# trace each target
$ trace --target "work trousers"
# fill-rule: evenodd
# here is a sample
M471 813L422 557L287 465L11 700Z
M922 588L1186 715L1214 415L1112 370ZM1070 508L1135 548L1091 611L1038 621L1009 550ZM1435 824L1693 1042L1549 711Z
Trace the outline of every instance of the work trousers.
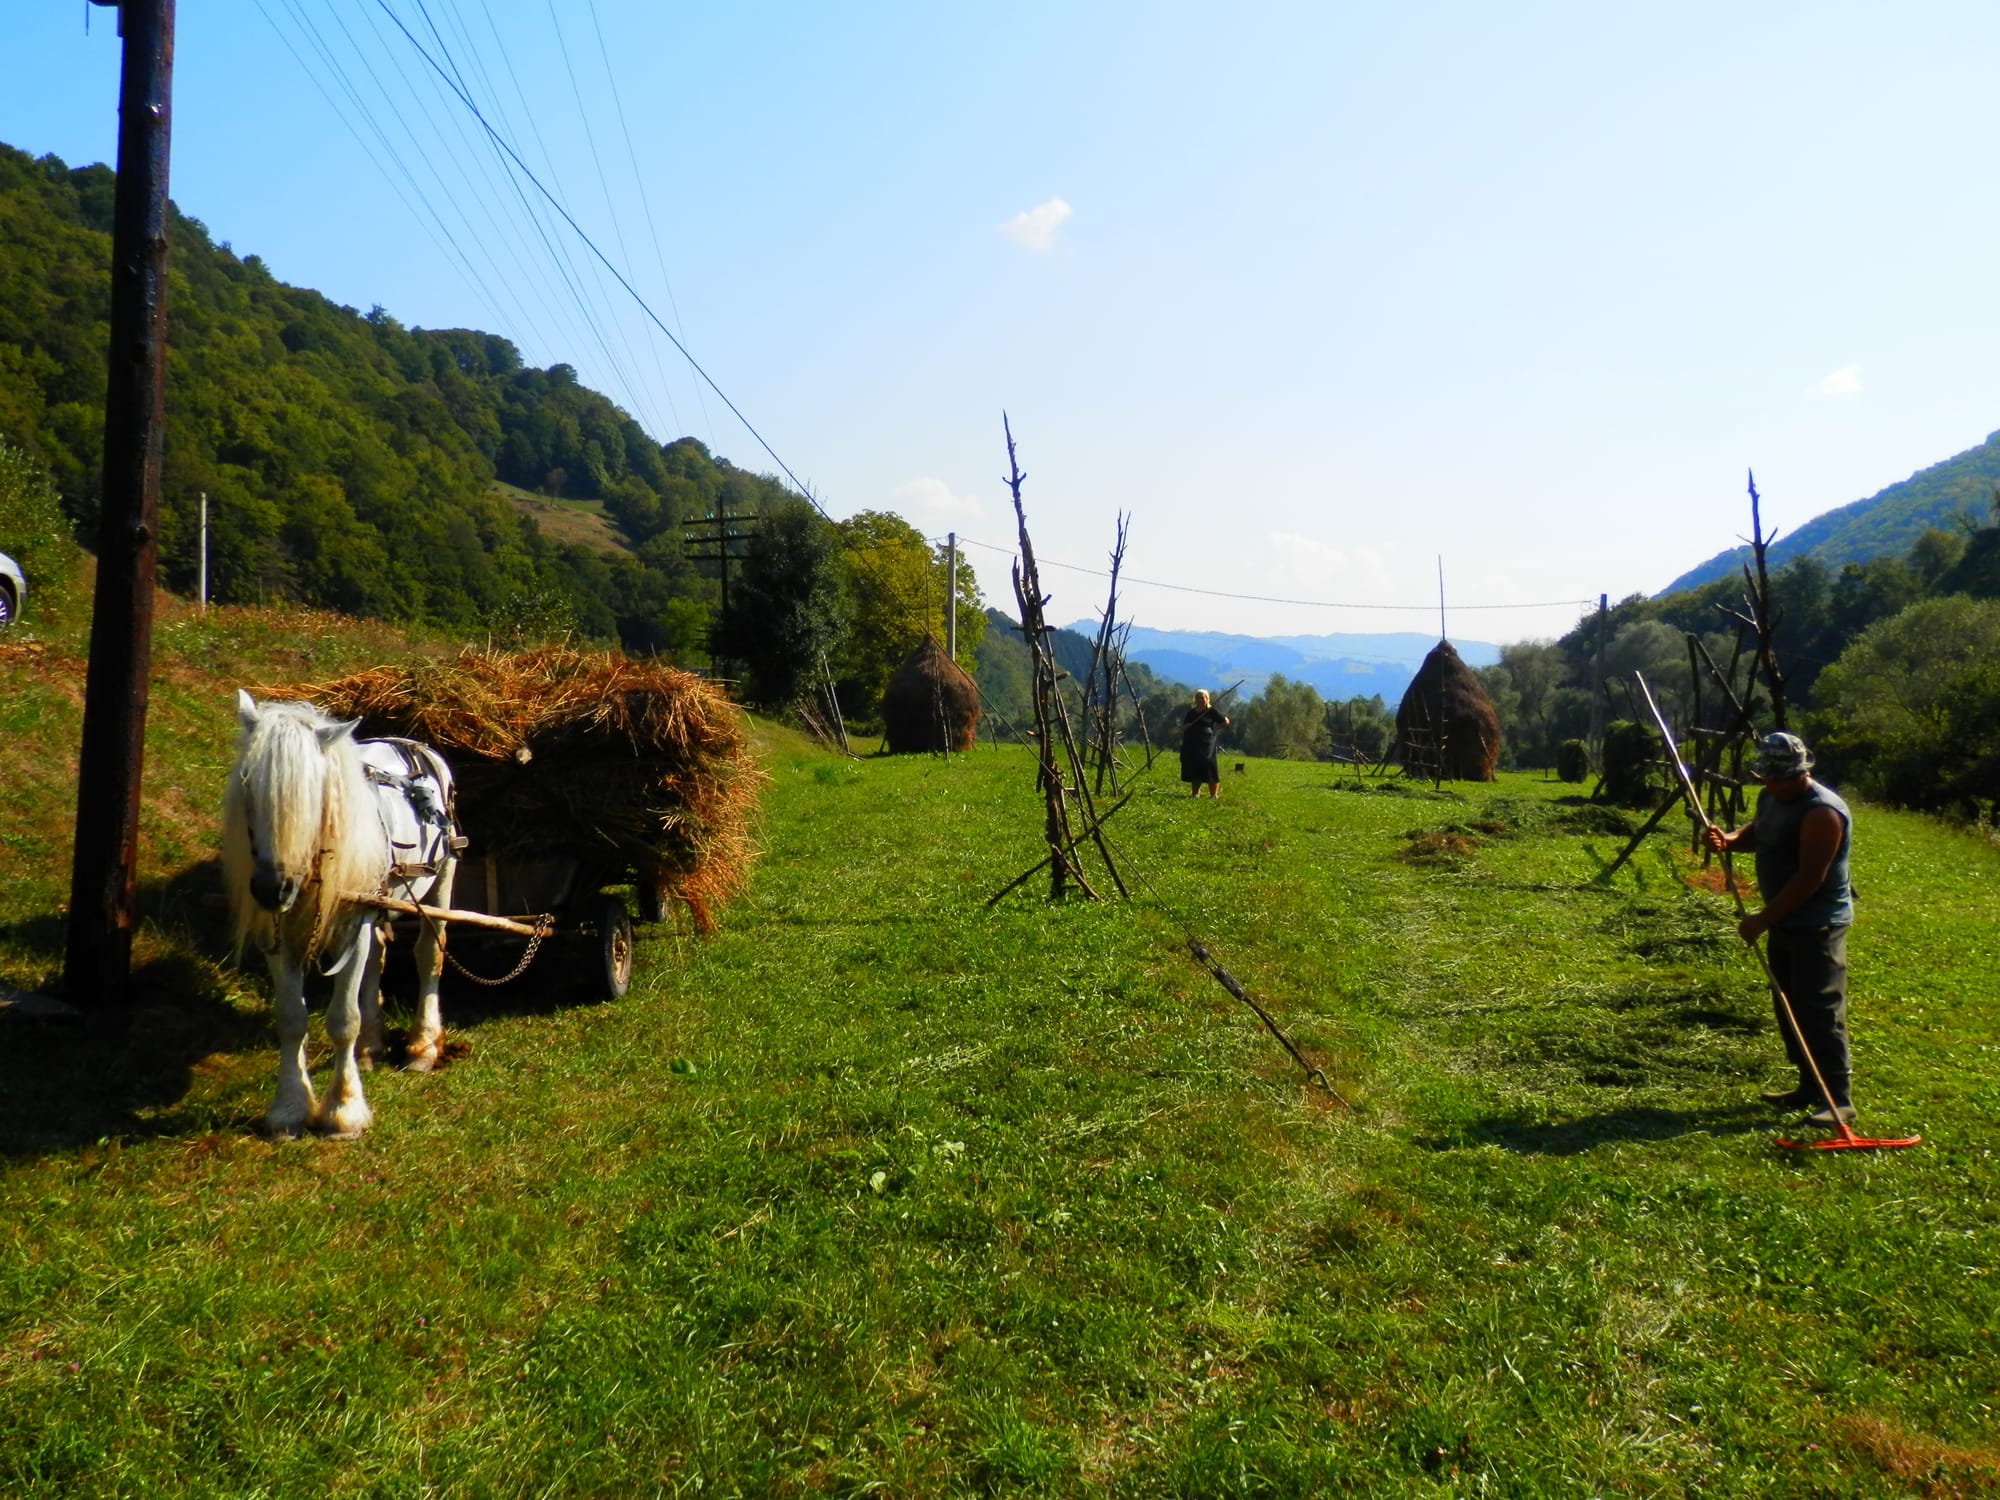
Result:
M1846 1020L1846 926L1812 930L1772 929L1767 936L1770 967L1789 1002L1804 1041L1837 1105L1850 1105L1850 1062ZM1786 1021L1785 1008L1773 994L1774 1008L1790 1060L1798 1067L1801 1088L1816 1097L1819 1092L1801 1048L1801 1038Z

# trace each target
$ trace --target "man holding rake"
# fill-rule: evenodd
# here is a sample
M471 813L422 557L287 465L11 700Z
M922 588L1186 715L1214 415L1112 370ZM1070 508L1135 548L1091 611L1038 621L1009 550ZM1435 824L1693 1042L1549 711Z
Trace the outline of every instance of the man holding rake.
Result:
M1711 825L1703 833L1708 847L1720 854L1748 843L1754 852L1757 883L1764 904L1761 911L1743 916L1737 930L1747 944L1768 933L1768 961L1772 977L1790 1000L1798 1029L1787 1023L1783 1005L1773 998L1788 1055L1800 1072L1797 1088L1764 1093L1765 1102L1784 1110L1818 1106L1811 1123L1830 1127L1852 1123L1846 1014L1846 937L1853 913L1849 868L1851 813L1840 797L1811 778L1812 752L1794 735L1775 730L1761 739L1752 770L1762 785L1751 822L1729 834ZM1830 1109L1812 1078L1815 1063L1831 1097Z

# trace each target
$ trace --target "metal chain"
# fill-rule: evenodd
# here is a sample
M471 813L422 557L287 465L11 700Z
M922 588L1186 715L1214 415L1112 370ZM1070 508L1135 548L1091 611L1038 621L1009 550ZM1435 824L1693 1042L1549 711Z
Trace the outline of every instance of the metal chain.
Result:
M444 951L446 958L454 970L467 980L483 986L496 987L512 981L524 972L535 956L544 938L553 933L555 920L554 913L543 913L536 920L536 933L529 939L520 960L509 973L498 978L487 978L473 973L466 968L447 946Z

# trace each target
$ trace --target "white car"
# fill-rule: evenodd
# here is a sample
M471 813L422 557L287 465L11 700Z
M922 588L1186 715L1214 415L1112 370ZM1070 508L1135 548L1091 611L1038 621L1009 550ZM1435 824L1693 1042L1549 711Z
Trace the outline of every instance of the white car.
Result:
M0 630L4 630L16 620L25 601L26 587L24 577L18 565L8 555L0 554Z

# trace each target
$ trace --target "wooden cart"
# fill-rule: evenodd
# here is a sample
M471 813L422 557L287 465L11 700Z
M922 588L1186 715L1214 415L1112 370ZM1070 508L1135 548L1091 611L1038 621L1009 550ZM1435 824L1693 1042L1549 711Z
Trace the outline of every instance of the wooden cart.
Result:
M618 999L628 991L633 974L635 931L633 916L623 896L609 887L629 884L635 892L643 921L665 921L669 901L661 884L619 860L553 851L539 859L468 851L459 859L451 907L420 906L393 896L369 900L387 912L400 937L413 937L419 921L441 922L451 929L445 953L450 966L470 982L496 988L520 980L548 949L567 955L572 974L580 974L589 993L599 999Z

